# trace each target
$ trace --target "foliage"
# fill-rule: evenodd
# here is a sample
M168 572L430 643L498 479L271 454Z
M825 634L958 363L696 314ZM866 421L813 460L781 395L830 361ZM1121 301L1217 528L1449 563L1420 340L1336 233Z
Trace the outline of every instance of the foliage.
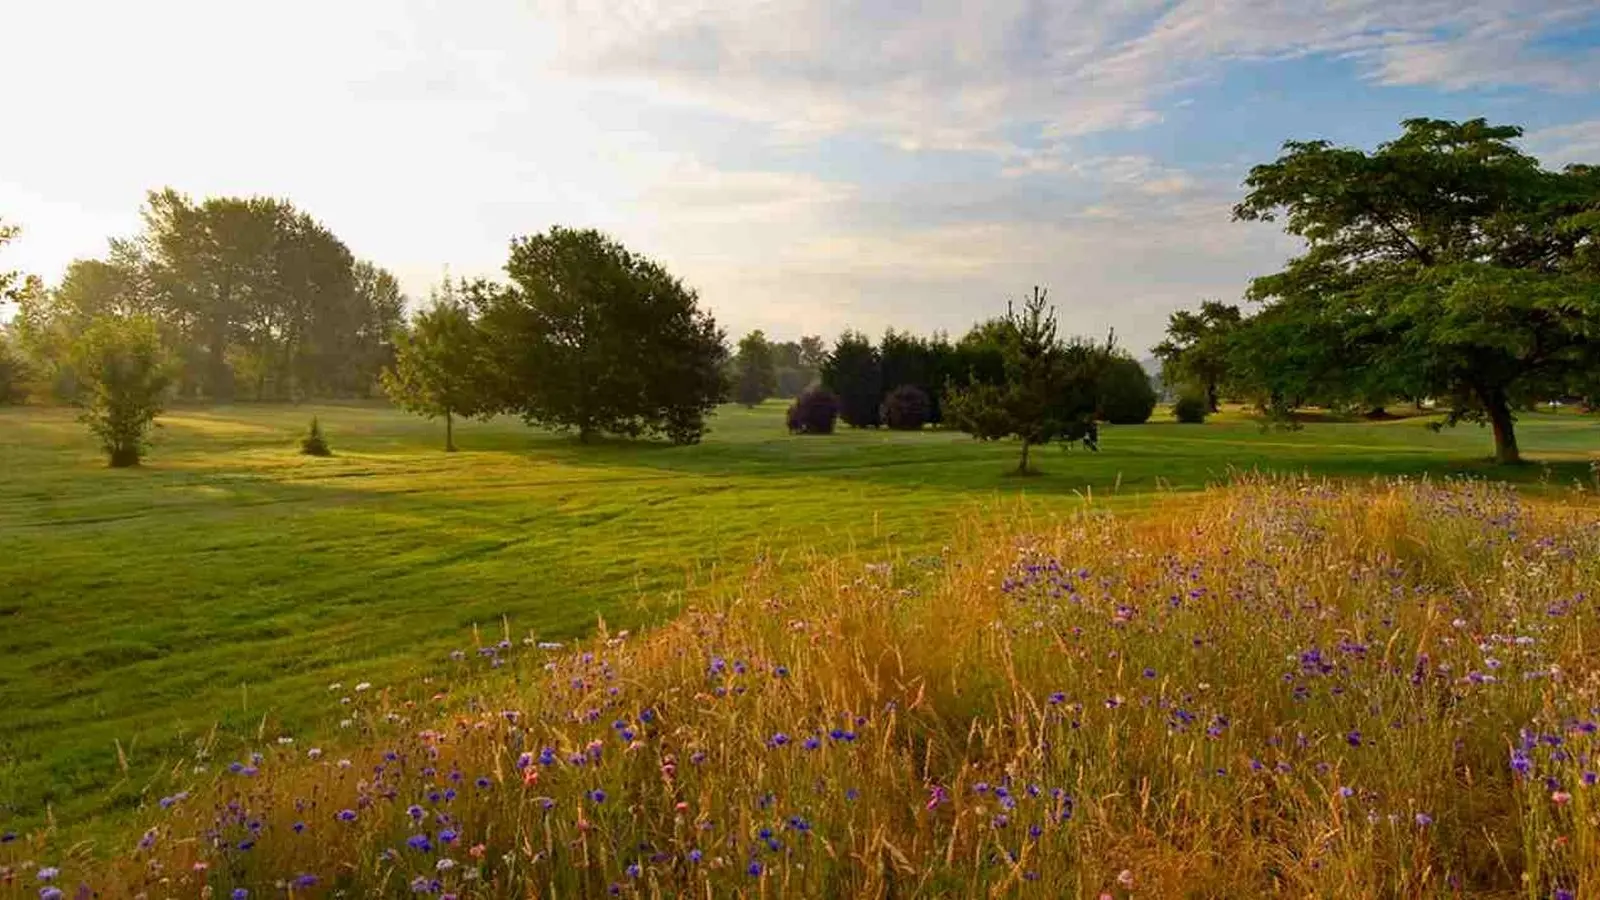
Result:
M100 442L112 468L137 465L148 446L147 434L157 415L161 413L171 381L170 361L155 323L147 319L105 319L88 326L73 346L73 365L82 386L79 402L82 408L81 419Z
M883 387L881 361L877 350L866 336L860 332L847 330L840 337L821 368L821 385L839 398L841 419L855 428L875 427L880 424L879 415Z
M310 395L367 396L376 385L379 372L390 360L389 336L401 321L404 301L394 276L368 263L358 262L331 231L286 201L268 198L210 198L197 203L171 189L148 194L142 233L130 240L113 240L106 258L73 262L59 287L29 310L38 352L56 354L45 366L58 374L65 370L64 343L103 317L138 316L152 319L175 354L178 392L187 397L227 400L240 391L257 399L295 399ZM67 336L65 341L46 339L52 332Z
M827 389L818 387L803 392L790 406L786 415L786 423L790 434L833 434L840 406L839 398Z
M426 685L337 686L324 703L350 726L341 745L261 742L180 774L136 815L146 837L100 863L45 835L0 847L1 861L60 867L59 880L108 896L132 896L160 876L174 895L334 891L376 897L402 890L483 898L622 894L673 896L1042 896L1261 897L1285 892L1317 897L1584 896L1600 876L1594 774L1600 742L1585 679L1600 622L1581 598L1599 576L1597 534L1572 510L1536 508L1502 487L1471 483L1344 486L1309 480L1257 480L1157 507L1158 516L1081 515L1051 527L996 516L944 554L865 567L855 555L800 570L769 562L647 635L608 631L571 648L515 640L470 642ZM1422 604L1446 577L1457 597Z
M547 233L514 239L507 267L509 286L478 282L470 288L498 392L496 407L521 414L527 423L576 432L584 442L604 432L628 437L659 433L678 445L698 442L706 430L705 416L725 396L723 336L710 315L698 306L696 293L656 263L634 253L598 231L557 227Z
M1305 240L1309 248L1281 272L1254 280L1250 297L1292 311L1262 323L1275 334L1245 338L1258 348L1283 339L1310 350L1306 367L1285 358L1270 376L1325 393L1338 375L1345 391L1372 396L1440 397L1450 403L1449 421L1487 421L1494 427L1496 460L1505 463L1520 461L1511 410L1526 399L1554 394L1575 374L1600 368L1600 257L1593 249L1600 235L1600 169L1576 165L1558 173L1545 170L1515 145L1521 129L1485 123L1411 119L1400 136L1370 153L1317 141L1290 141L1278 160L1251 169L1247 197L1234 210L1238 219L1271 221L1283 215L1287 232Z
M23 357L15 339L5 329L0 329L0 406L22 403L27 399L33 374L27 360Z
M301 438L300 449L301 454L320 457L328 457L333 455L320 424L318 417L314 416L311 420L306 434Z
M946 419L959 429L983 441L1014 437L1023 443L1017 472L1027 473L1030 446L1050 443L1092 419L1097 406L1098 386L1110 349L1079 341L1063 345L1058 338L1054 310L1048 306L1045 292L1037 287L1020 312L1008 305L1007 317L988 327L999 347L1005 374L1004 384L976 383L949 391L946 402Z
M799 341L788 341L772 344L772 348L777 379L776 396L783 398L794 398L817 382L819 370L826 357L826 347L819 336L802 336Z
M409 329L397 333L394 339L396 350L393 366L382 373L381 382L391 401L404 410L431 418L443 417L446 424L446 452L457 450L453 438L455 417L485 416L495 411L486 381L487 362L483 338L471 317L471 311L460 298L455 287L447 278L441 288L433 293L430 305L416 315Z
M1173 414L1178 422L1186 424L1200 424L1205 421L1210 411L1208 399L1204 394L1197 391L1187 391L1179 395L1173 405Z
M37 278L25 277L19 272L0 270L0 309L8 302L20 302L29 291L38 290L39 286ZM13 241L22 232L19 226L9 224L0 218L0 250L4 250L5 246Z
M889 392L883 402L880 419L888 427L895 430L913 431L921 429L931 419L931 402L926 392L913 384L903 384Z
M1215 301L1202 302L1198 311L1180 310L1171 314L1167 328L1167 338L1152 350L1162 362L1162 379L1165 384L1175 386L1194 385L1203 391L1211 412L1219 409L1221 387L1229 382L1232 362L1228 346L1229 337L1238 327L1242 319L1239 307Z
M748 333L740 342L733 361L734 375L734 400L747 407L755 406L777 393L778 383L774 349L760 329Z
M1155 408L1158 398L1149 376L1139 362L1126 355L1115 354L1108 359L1099 379L1097 417L1113 424L1141 424L1148 421Z

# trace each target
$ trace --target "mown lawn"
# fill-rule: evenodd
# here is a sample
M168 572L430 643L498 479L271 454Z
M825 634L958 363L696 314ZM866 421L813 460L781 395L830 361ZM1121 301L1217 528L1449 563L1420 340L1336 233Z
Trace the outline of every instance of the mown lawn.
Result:
M716 570L738 573L761 553L854 552L885 556L923 552L946 542L962 513L1018 498L1043 511L1074 509L1084 499L1127 506L1160 490L1193 490L1251 469L1348 476L1479 473L1560 487L1591 479L1590 462L1600 458L1600 420L1572 415L1527 415L1519 428L1524 449L1540 463L1508 472L1487 467L1488 436L1476 427L1430 432L1424 420L1312 425L1294 433L1266 432L1243 419L1106 428L1101 454L1050 448L1038 455L1043 477L1011 478L1015 445L974 443L960 434L859 432L800 439L783 434L780 403L752 410L724 409L704 445L683 448L617 442L586 446L505 420L458 427L459 455L441 453L441 427L378 406L247 406L178 410L165 417L150 464L133 471L107 471L70 411L0 409L0 825L36 823L49 811L64 824L134 806L154 772L190 765L201 745L223 752L234 736L332 731L327 683L419 678L452 649L472 646L474 628L558 640L585 632L601 617L621 628L658 621ZM330 460L298 456L294 440L315 413L338 454Z

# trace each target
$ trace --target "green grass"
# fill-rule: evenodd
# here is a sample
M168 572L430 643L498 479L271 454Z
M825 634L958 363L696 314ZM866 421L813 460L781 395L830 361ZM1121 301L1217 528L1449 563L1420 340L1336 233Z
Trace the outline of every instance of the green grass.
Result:
M1423 420L1309 426L1298 433L1264 433L1252 422L1224 417L1204 426L1155 425L1105 428L1101 454L1048 449L1037 455L1045 476L1010 478L1016 446L975 443L958 434L860 432L797 439L783 434L781 404L723 411L704 445L682 448L616 442L587 446L502 421L458 427L459 455L441 453L441 426L369 406L244 407L178 410L164 419L153 456L141 470L108 471L69 411L0 409L0 824L37 822L48 808L67 824L133 807L155 771L185 766L201 745L254 738L263 725L300 734L332 730L325 685L334 680L386 682L423 674L450 649L470 645L473 627L560 639L586 632L600 616L623 627L661 621L713 567L742 571L761 553L808 550L911 553L944 543L962 511L1020 494L1046 510L1075 508L1080 497L1131 505L1159 490L1191 490L1249 468L1347 476L1487 471L1488 437L1475 427L1431 433ZM1530 415L1519 426L1524 450L1545 463L1509 472L1517 479L1561 485L1588 478L1600 431L1592 416ZM295 441L318 415L336 455L328 460L300 456Z

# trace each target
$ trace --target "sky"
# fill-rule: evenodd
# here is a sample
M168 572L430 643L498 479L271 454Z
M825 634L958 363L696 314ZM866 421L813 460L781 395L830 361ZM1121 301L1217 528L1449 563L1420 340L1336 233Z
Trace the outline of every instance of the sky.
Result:
M853 4L796 0L167 0L9 0L0 6L0 217L25 229L0 262L54 280L72 259L103 255L108 237L136 234L145 192L169 185L193 196L262 194L285 197L329 226L357 255L392 270L414 298L445 276L498 275L511 237L560 225L601 228L682 276L733 337L757 327L778 338L887 328L960 333L1038 284L1049 287L1065 332L1101 336L1111 329L1136 353L1159 340L1168 313L1208 298L1237 300L1250 277L1276 270L1297 246L1271 226L1230 221L1246 172L1293 138L1369 147L1396 135L1404 117L1477 118L1525 127L1524 146L1551 166L1600 159L1600 5L1591 0L1115 0L870 0Z

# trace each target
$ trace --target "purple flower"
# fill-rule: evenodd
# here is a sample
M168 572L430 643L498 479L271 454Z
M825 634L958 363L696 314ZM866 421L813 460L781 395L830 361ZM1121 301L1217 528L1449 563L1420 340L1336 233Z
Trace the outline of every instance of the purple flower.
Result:
M773 735L769 742L770 746L777 747L782 747L786 745L790 742L789 736L781 731Z
M1352 730L1345 735L1345 739L1348 744L1353 747L1360 747L1362 744L1362 736L1359 730Z
M407 808L407 814L415 821L419 821L425 817L425 811L418 805L413 804Z
M686 856L690 863L699 863L703 856L702 852L698 849L691 849Z
M295 887L304 889L315 886L319 880L317 876L313 874L308 873L299 875L293 882Z
M425 853L431 851L432 847L432 842L427 834L416 834L407 839L408 846L417 851Z
M625 871L628 877L633 878L638 878L642 873L641 866L636 862L627 866Z
M1433 823L1433 818L1428 814L1424 812L1418 812L1415 816L1415 822L1420 827L1427 827Z
M519 755L516 766L520 770L525 770L533 765L534 757L531 752L524 752Z
M335 818L340 821L347 822L354 822L357 818L357 813L351 809L344 809L335 814Z
M820 748L821 742L817 737L809 737L802 743L805 750L816 750Z
M440 831L438 835L439 841L444 844L450 844L456 841L459 836L455 830L447 828Z
M47 886L39 889L39 894L40 900L61 900L64 896L63 892L58 888L51 886Z
M605 802L607 796L604 790L598 788L589 792L588 796L591 801L596 804L601 804Z
M230 900L248 900L249 892L247 889L241 887L233 889L230 895Z
M762 875L764 868L760 861L756 860L752 860L749 864L746 871L751 877L758 877Z

